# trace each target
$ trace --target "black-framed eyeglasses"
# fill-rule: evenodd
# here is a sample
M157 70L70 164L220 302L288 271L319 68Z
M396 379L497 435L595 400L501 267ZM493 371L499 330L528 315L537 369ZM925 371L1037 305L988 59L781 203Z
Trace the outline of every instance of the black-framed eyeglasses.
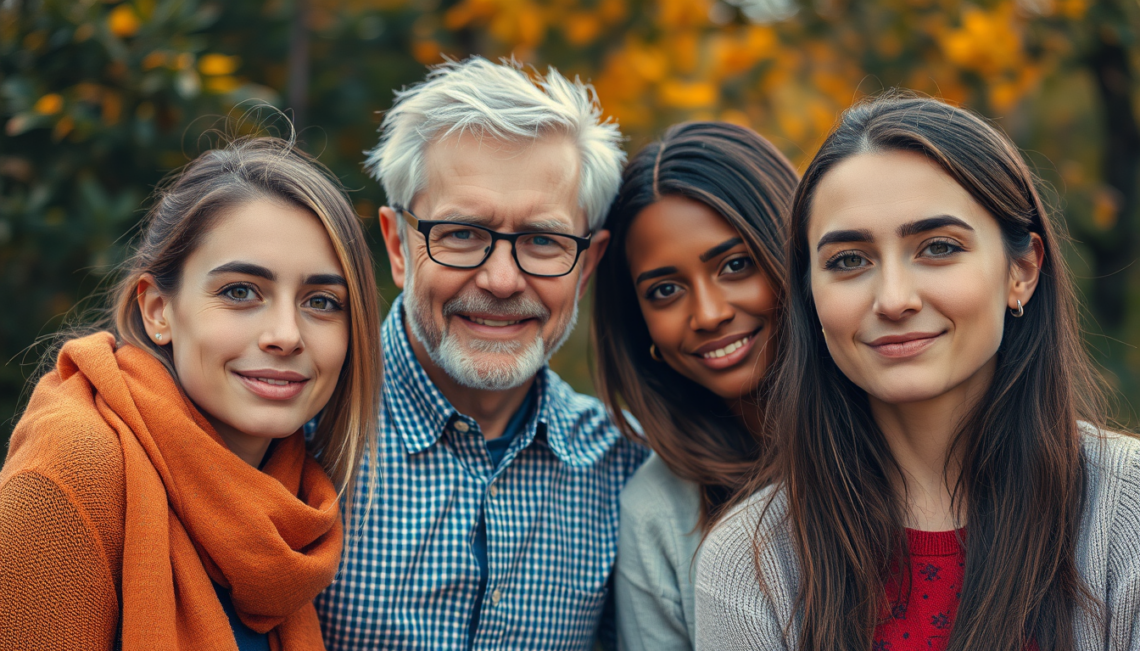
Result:
M491 256L498 241L505 240L511 243L513 257L520 270L529 275L543 277L558 277L567 275L573 270L582 252L589 248L593 232L584 237L552 232L531 232L503 233L481 226L462 222L421 220L409 210L399 205L392 205L393 210L400 212L407 223L425 237L429 257L438 264L452 268L469 269L479 267Z

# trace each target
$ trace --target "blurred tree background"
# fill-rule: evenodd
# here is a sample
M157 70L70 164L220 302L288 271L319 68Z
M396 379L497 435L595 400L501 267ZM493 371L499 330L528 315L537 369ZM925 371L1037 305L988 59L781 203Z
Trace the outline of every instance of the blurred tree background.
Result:
M41 351L32 344L59 327L65 314L91 293L122 258L155 183L209 145L202 135L223 117L259 101L290 111L301 131L301 141L344 181L372 238L384 299L394 298L375 217L384 193L361 172L362 151L374 144L381 112L391 104L392 90L421 79L427 66L445 55L508 56L593 80L605 111L620 122L632 153L677 120L718 119L752 126L804 166L841 110L863 97L896 86L912 88L981 111L1012 135L1048 185L1075 241L1070 253L1086 299L1087 342L1122 397L1117 416L1134 423L1130 399L1140 396L1140 273L1133 263L1140 252L1138 91L1134 76L1140 64L1140 5L1134 0L809 0L79 0L0 0L0 306L0 446ZM580 327L554 364L577 388L590 390L585 327Z

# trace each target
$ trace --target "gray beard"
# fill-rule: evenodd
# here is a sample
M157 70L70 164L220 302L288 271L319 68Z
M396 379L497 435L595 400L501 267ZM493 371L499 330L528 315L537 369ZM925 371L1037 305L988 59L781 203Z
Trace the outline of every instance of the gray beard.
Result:
M432 361L457 383L468 388L491 391L500 391L519 387L534 377L566 341L576 325L578 317L578 303L576 299L572 311L555 332L553 345L547 345L541 333L529 344L513 341L491 341L475 339L466 347L445 328L442 332L433 321L429 306L423 305L416 291L411 267L405 273L404 307L411 332L424 347ZM447 301L442 309L445 318L463 311L503 312L537 318L543 326L550 317L549 310L532 299L519 297L503 300L495 299L484 294L460 296ZM495 363L483 358L484 354L514 354L513 363Z

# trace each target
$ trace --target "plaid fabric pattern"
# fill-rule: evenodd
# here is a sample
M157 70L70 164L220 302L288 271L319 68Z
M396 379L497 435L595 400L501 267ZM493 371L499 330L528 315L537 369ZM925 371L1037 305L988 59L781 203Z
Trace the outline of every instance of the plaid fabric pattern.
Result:
M316 601L329 651L376 649L467 649L469 624L479 583L479 568L471 547L480 511L485 510L489 575L472 649L590 650L602 619L617 542L619 491L648 454L644 449L622 438L597 400L577 394L548 368L538 373L538 405L526 429L516 437L498 469L493 471L477 422L457 412L429 379L416 359L402 323L402 297L396 301L382 329L385 377L379 444L380 479L371 510L364 490L358 491L337 579ZM373 467L364 466L358 485L367 487Z

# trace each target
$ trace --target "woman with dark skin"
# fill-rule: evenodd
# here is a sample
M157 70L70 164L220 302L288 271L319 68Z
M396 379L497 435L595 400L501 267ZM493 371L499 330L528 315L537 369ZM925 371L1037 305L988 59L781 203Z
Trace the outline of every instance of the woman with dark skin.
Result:
M629 482L621 497L621 529L615 579L619 640L623 649L692 649L693 635L692 565L702 533L763 450L758 433L764 399L764 377L775 347L775 313L781 294L783 222L797 178L794 169L779 151L756 133L736 125L703 122L678 125L636 155L625 169L622 188L605 224L614 238L601 266L594 307L594 336L598 353L597 386L625 435L645 443L656 452Z
M774 370L770 422L774 458L741 493L743 504L722 519L704 543L697 574L698 649L781 649L789 651L1032 650L1140 650L1140 444L1134 437L1103 431L1103 395L1082 343L1075 295L1055 229L1028 167L1007 136L973 113L927 98L891 95L848 109L806 170L792 209L782 344Z

